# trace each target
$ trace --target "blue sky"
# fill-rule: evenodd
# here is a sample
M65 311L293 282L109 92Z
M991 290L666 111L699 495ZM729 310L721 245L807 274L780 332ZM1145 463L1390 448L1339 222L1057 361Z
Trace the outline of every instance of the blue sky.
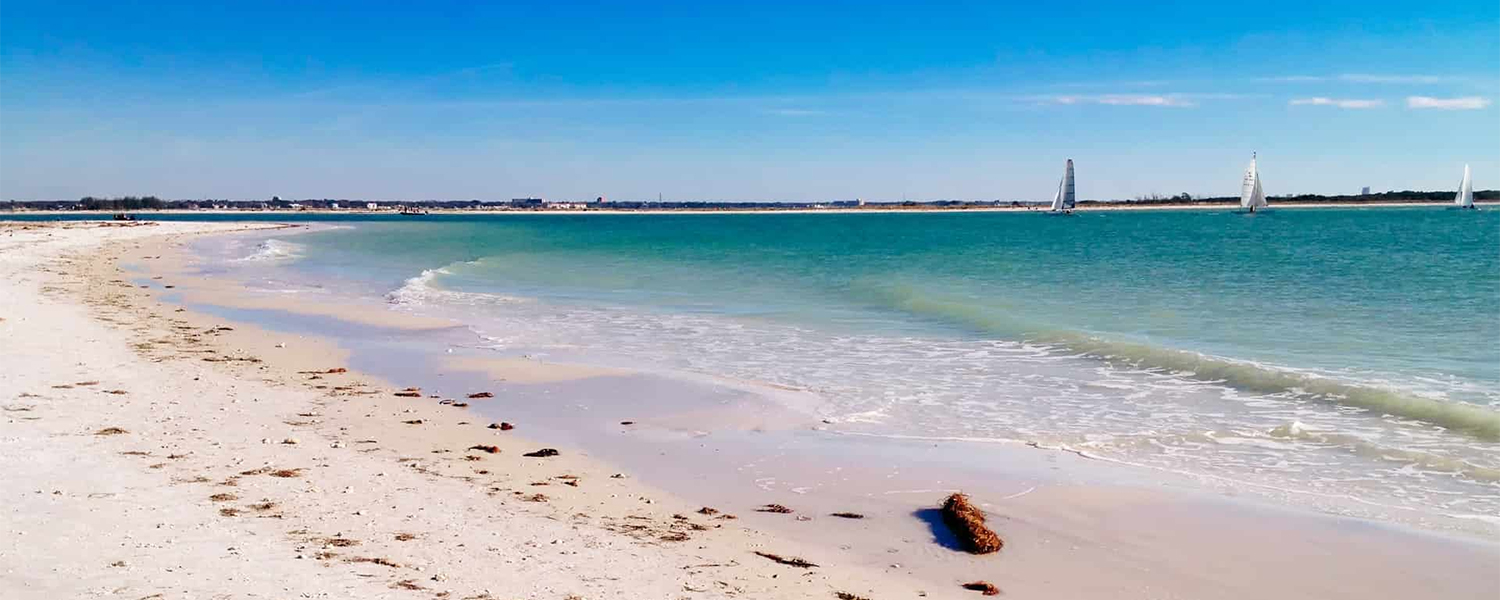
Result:
M766 2L734 7L701 2L645 3L265 2L212 7L200 2L6 2L0 4L0 199L43 199L139 193L178 198L253 198L506 199L519 196L761 200L895 199L1037 199L1050 197L1067 157L1077 161L1079 194L1086 198L1125 198L1148 194L1234 195L1249 152L1258 150L1268 193L1350 193L1362 186L1384 189L1452 189L1469 162L1478 188L1500 188L1500 7L1494 0L1443 2L1260 2L1138 6L1120 2L1025 3Z

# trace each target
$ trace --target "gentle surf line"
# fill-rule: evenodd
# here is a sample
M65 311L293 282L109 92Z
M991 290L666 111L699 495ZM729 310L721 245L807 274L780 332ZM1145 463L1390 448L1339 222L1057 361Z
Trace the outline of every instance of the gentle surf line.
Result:
M1329 378L1194 352L1116 340L1070 331L1038 331L979 306L926 294L910 286L863 286L892 308L961 324L983 332L1048 345L1102 360L1127 364L1135 367L1167 371L1180 376L1264 395L1288 395L1299 398L1361 408L1375 413L1415 420L1473 436L1484 441L1500 441L1500 412L1480 406L1423 397L1385 388L1342 382Z

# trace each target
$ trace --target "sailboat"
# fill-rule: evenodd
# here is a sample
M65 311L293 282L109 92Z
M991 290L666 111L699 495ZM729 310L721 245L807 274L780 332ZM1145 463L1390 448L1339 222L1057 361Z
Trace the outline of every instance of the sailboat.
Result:
M1478 210L1473 201L1473 195L1471 175L1469 165L1465 165L1463 177L1455 199L1456 208L1461 209L1465 209Z
M1259 176L1256 155L1252 152L1252 159L1245 172L1243 179L1240 206L1245 212L1253 214L1259 210L1266 210L1268 206Z
M1067 159L1065 172L1050 207L1049 214L1067 215L1072 213L1076 203L1073 160Z

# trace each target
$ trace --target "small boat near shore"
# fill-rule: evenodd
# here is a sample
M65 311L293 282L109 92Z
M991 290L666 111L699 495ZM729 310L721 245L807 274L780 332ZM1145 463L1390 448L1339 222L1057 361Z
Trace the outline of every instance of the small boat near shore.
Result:
M1267 209L1268 205L1259 176L1257 164L1257 155L1252 152L1252 159L1245 172L1242 182L1242 190L1240 203L1241 211L1247 214L1251 214Z
M1058 189L1047 214L1056 215L1071 215L1076 205L1075 180L1074 162L1069 158L1066 162L1065 172L1059 184Z
M1465 164L1462 180L1455 198L1454 204L1456 209L1465 210L1478 210L1473 201L1473 193L1470 166Z

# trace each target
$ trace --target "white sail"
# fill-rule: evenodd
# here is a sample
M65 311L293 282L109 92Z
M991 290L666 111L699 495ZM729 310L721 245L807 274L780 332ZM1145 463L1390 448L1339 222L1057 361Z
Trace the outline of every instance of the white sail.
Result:
M1257 159L1253 153L1251 162L1245 172L1242 184L1241 207L1251 211L1268 207L1257 169Z
M1059 211L1072 210L1076 204L1076 199L1074 177L1074 167L1072 159L1067 159L1065 172L1051 206L1051 211Z
M1454 203L1461 208L1473 208L1473 197L1471 176L1469 166L1465 165L1463 177Z

